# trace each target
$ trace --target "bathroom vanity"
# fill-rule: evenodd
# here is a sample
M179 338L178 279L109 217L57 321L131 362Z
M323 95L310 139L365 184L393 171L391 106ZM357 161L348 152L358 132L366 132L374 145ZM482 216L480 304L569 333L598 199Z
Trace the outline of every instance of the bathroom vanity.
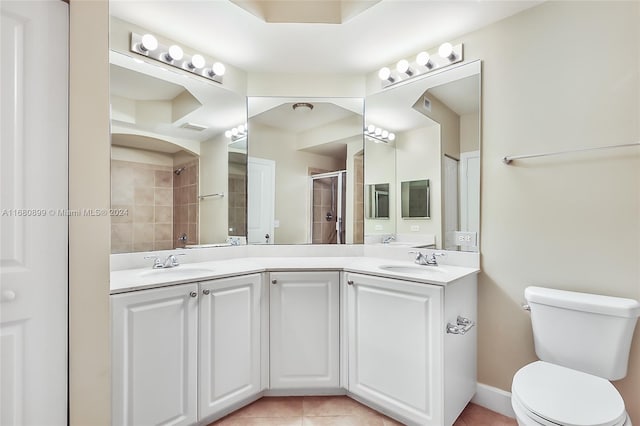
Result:
M356 256L352 257L273 257L234 259L191 263L167 270L129 269L112 272L112 299L113 425L157 424L207 424L265 395L307 395L346 394L404 423L419 425L451 425L476 391L476 331L471 321L476 321L477 268L446 265L424 267L404 261Z

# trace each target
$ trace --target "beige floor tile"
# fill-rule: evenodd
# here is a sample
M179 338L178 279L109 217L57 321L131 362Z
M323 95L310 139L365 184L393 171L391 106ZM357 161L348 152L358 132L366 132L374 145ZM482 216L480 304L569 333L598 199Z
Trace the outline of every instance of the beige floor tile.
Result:
M245 407L231 414L229 417L238 418L254 417L269 418L298 417L302 417L303 413L303 405L301 397L264 397Z
M212 424L216 426L302 426L302 417L284 417L280 418L260 417L242 417L238 418L234 417L226 417Z

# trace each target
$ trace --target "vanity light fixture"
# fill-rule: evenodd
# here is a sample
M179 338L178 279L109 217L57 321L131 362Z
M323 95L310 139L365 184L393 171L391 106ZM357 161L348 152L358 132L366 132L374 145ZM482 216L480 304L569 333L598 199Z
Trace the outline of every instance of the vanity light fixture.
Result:
M306 112L313 110L314 106L313 104L306 102L300 102L292 104L292 107L294 111L298 111L298 110Z
M165 58L168 62L179 61L183 58L184 54L182 49L181 47L176 45L173 45L169 47L168 51L165 55Z
M141 34L131 33L130 51L135 53L161 62L221 84L226 70L224 65L219 62L214 62L211 66L207 66L207 61L202 55L198 54L189 55L184 53L183 49L177 45L166 46L159 43L156 37L151 34L139 35Z
M386 143L393 142L396 138L395 134L385 129L383 129L372 124L369 124L364 130L365 137L372 141L376 143Z
M395 82L396 81L392 76L391 70L387 67L382 67L384 68L381 68L378 74L378 77L382 80L387 82L387 84L391 84Z
M425 67L429 69L433 68L433 64L430 57L429 53L428 53L424 51L419 53L418 53L416 57L416 63L421 67Z
M141 51L146 52L152 52L156 50L158 46L158 42L157 40L153 35L149 34L146 34L141 37L140 43L139 41L138 47Z
M212 66L207 72L210 77L221 76L225 74L226 70L225 66L221 63L219 62L215 62Z
M409 77L413 76L414 75L414 71L411 67L409 63L410 62L405 59L399 60L396 66L396 70L401 74L404 74Z
M394 71L385 66L379 70L378 76L382 82L382 86L385 87L443 68L462 61L463 59L463 44L452 45L451 43L443 43L439 48L437 54L423 51L417 54L413 62L403 59L398 61Z
M225 136L231 140L230 143L233 143L237 141L246 137L248 128L247 124L246 123L235 127L226 131L225 132Z
M455 60L456 56L452 44L447 42L448 43L443 43L439 48L438 53L440 57L447 59L451 61Z
M192 70L197 70L202 69L205 65L206 62L203 56L198 54L195 54L187 64L187 67Z

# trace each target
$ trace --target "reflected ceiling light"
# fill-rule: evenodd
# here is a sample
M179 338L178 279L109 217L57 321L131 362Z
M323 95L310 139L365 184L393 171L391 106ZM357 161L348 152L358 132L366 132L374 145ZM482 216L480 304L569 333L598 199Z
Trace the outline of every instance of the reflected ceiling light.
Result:
M385 66L379 70L378 76L382 82L383 88L400 82L405 81L430 72L462 61L463 59L463 44L452 45L451 43L443 43L438 50L438 54L424 51L418 53L415 57L415 61L411 62L406 59L402 59L397 62L394 71Z
M169 65L218 83L224 82L222 78L226 70L224 65L219 62L214 62L209 69L207 66L207 62L203 56L199 54L188 55L184 53L183 49L177 45L165 45L159 44L157 38L151 34L139 35L141 34L131 33L130 51L161 62L164 64ZM161 69L166 71L169 69L163 66Z
M395 80L392 76L391 74L391 70L387 67L382 67L378 73L378 76L381 80L386 81L390 84L395 82Z
M309 111L313 110L314 106L313 104L306 102L301 102L297 103L293 103L292 107L294 111L300 110L303 111Z
M387 143L391 142L395 140L395 134L385 129L383 129L372 124L370 124L365 128L364 132L364 136L376 143Z
M403 59L396 64L396 69L399 73L404 74L410 77L414 75L414 71L410 66L409 62L407 60Z
M453 46L451 43L445 42L447 43L444 43L439 47L438 52L439 56L443 58L448 59L452 61L456 59L456 55L454 51Z
M231 142L235 142L246 137L248 128L247 123L244 123L226 131L225 132L225 136L230 139L231 139Z
M183 51L181 47L176 45L173 45L169 47L168 51L165 55L165 59L170 62L176 61L180 61L183 57Z
M429 69L433 67L429 53L428 53L424 51L419 53L418 53L416 57L416 62L419 66L429 68Z
M147 53L145 52L150 52L155 51L158 47L158 43L157 39L152 35L150 34L146 34L141 37L141 40L138 46L141 51Z

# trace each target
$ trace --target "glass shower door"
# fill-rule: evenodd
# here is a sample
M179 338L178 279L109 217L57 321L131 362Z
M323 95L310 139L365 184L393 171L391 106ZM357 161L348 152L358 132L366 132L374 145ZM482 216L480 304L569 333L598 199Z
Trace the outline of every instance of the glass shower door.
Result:
M311 176L311 189L312 211L311 234L313 244L345 244L345 209L346 211L345 171L326 173Z

